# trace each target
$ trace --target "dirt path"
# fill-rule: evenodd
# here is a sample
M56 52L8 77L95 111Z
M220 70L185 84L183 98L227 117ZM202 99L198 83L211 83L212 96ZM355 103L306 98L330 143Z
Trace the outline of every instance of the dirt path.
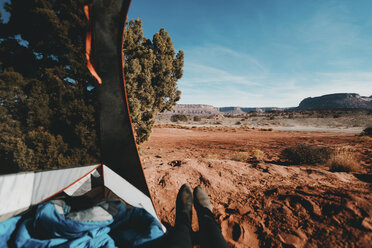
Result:
M211 197L218 222L226 239L231 247L368 247L372 241L372 213L371 160L372 142L360 142L359 138L352 134L342 133L313 133L248 130L232 128L219 127L213 128L179 129L175 128L155 128L149 141L140 147L146 176L158 211L163 223L173 225L175 214L175 199L178 190L183 183L187 182L192 186L202 185ZM281 150L299 142L331 147L352 146L357 151L365 172L360 174L330 172L324 165L314 166L279 166ZM266 154L265 163L255 164L245 163L231 160L232 155L237 152L250 151L254 149L260 149ZM196 217L194 213L193 230L198 230Z

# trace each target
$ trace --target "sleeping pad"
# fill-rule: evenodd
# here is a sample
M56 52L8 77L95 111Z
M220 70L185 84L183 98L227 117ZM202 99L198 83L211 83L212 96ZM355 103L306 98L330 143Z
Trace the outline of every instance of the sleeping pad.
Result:
M152 241L160 239L163 235L162 227L158 220L142 208L127 208L125 204L119 200L105 200L85 209L75 210L63 200L53 200L41 204L37 207L34 215L30 216L17 216L0 223L0 247L108 247L143 247L147 245Z

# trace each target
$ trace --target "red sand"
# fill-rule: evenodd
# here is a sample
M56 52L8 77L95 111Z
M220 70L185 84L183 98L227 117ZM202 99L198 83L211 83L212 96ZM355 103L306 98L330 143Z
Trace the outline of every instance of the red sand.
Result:
M248 130L224 127L209 128L179 129L175 128L155 128L149 141L141 145L141 154L148 183L159 215L164 225L174 225L176 195L181 185L187 182L194 187L200 184L210 195L217 221L221 228L224 236L231 247L369 247L372 242L372 186L371 182L372 162L372 141L362 142L356 135L343 133L315 133ZM334 148L345 146L353 147L361 161L362 171L357 173L330 172L325 165L312 166L278 165L280 151L299 142ZM265 163L256 164L234 161L230 158L237 152L250 152L254 149L260 149L266 154ZM194 232L198 229L195 211L192 219Z

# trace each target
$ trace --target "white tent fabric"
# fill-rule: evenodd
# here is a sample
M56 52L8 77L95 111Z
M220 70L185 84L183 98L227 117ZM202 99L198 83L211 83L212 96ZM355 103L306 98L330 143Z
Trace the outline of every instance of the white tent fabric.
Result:
M81 177L85 177L87 173L91 172L99 165L90 165L92 166L79 167L68 169L64 169L48 171L40 172L35 173L35 178L34 182L32 198L31 205L36 204L53 195L63 190L67 187L72 186L71 184L75 184L80 181Z
M66 169L62 169L40 172L33 172L13 174L0 176L0 220L4 220L9 217L11 217L11 213L26 209L33 205L37 204L59 193L64 192L69 195L75 195L76 191L81 190L81 186L86 184L90 179L92 174L98 173L97 169L101 165L92 165L90 166L78 167ZM106 166L102 164L103 171L104 186L110 190L127 203L133 206L143 208L158 219L154 208L151 199L135 187ZM83 190L87 192L92 188L88 187ZM163 230L166 230L163 225Z
M103 167L104 183L105 186L122 199L129 204L135 207L143 208L157 219L158 219L154 208L151 199L136 188L131 184L121 177L108 167L104 165Z
M78 181L73 184L63 191L68 195L71 196L79 196L83 195L91 190L92 190L92 185L91 176L93 176L97 178L101 176L100 175L97 171L96 169L92 172L90 173L85 176Z
M82 177L90 175L98 165L90 165L92 166L79 167L73 168L39 172L33 172L13 174L0 176L0 197L1 201L0 208L0 216L25 208L29 207L32 205L40 203L41 201L58 193L78 182Z
M0 197L1 201L0 206L0 216L25 208L30 207L31 203L34 181L34 177L35 173L30 172L28 173L22 173L16 174L4 175L0 177Z

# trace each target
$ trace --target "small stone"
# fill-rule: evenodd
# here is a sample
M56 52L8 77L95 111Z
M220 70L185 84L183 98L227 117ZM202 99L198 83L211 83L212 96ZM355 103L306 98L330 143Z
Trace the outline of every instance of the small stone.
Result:
M334 216L332 218L333 221L340 225L341 223L339 219Z
M177 167L181 166L182 162L181 160L175 160L168 163L168 165L170 165L172 167Z
M287 245L289 245L297 248L298 247L303 247L307 240L305 239L303 239L295 235L286 233L281 233L283 234L278 234L278 236L283 243Z
M372 219L369 217L365 217L367 218L364 218L361 224L362 226L363 227L368 230L372 231Z
M251 212L251 208L247 207L239 207L238 210L240 215L244 215Z
M164 179L161 179L158 184L162 186L163 187L165 187L166 184Z

